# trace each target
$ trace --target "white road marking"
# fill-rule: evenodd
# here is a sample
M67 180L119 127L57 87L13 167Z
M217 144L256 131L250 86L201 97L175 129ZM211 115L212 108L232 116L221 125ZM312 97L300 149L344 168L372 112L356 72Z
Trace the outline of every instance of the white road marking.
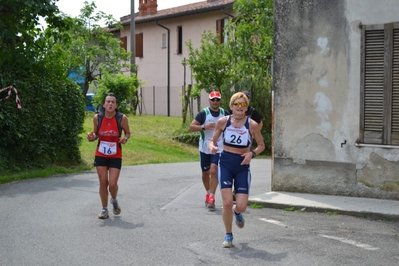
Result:
M273 224L283 227L287 228L288 226L285 224L279 221L269 219L265 218L258 218L262 221L263 221Z
M360 243L349 239L339 237L324 235L319 235L322 237L335 240L348 244L358 247L368 250L378 250L379 248L374 247L367 244Z

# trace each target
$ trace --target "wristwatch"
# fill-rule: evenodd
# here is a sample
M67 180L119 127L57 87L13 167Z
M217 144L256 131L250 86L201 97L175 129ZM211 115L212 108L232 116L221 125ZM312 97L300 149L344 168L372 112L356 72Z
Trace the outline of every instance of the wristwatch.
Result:
M127 143L128 139L127 136L126 138L125 136L124 138Z
M202 124L201 127L202 130L205 130L205 124Z
M252 158L256 157L257 154L253 151L252 152Z

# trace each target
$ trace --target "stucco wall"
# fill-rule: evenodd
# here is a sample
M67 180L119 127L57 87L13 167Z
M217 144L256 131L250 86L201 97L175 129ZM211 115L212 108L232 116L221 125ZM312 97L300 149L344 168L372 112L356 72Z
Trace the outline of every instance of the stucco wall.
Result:
M162 20L157 22L170 30L170 116L181 116L182 112L182 88L185 81L186 85L195 83L189 65L185 70L182 64L184 59L189 57L188 50L186 46L186 41L191 40L194 48L199 48L201 43L201 35L206 29L216 33L216 20L229 17L220 10ZM154 86L157 94L156 100L155 113L158 115L167 115L167 82L168 52L167 48L162 48L162 34L167 34L167 30L157 25L155 21L144 23L136 24L135 33L143 33L143 58L136 57L136 63L139 69L138 74L139 79L145 82L144 87L147 97L151 97ZM182 25L183 47L181 55L176 53L177 47L177 27ZM130 51L130 27L126 26L120 33L121 37L127 36L127 42L128 51ZM145 104L147 114L153 114L153 103L151 98ZM208 94L203 92L201 96L201 103L207 106L208 100L207 98ZM194 101L194 109L197 114L197 103ZM230 14L234 13L232 9L224 10Z
M274 143L272 185L272 190L382 198L392 198L399 199L399 176L398 171L399 149L389 149L354 146L359 135L360 103L360 44L361 32L358 23L367 24L385 23L399 21L399 6L395 0L384 0L379 4L372 0L305 0L301 1L291 0L275 0L274 73L273 77L274 99Z

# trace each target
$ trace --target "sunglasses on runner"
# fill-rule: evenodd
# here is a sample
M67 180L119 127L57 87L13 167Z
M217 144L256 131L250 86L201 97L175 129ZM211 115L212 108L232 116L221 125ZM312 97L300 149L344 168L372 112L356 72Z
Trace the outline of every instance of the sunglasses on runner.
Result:
M248 104L245 102L233 102L233 105L236 106L246 107Z
M217 98L212 98L214 99L209 99L214 102L216 101L217 102L221 101L221 99Z

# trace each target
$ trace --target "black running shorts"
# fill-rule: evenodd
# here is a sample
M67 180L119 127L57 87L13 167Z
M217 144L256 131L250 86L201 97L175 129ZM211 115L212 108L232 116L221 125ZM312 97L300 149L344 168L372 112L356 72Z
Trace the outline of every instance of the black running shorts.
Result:
M107 158L99 156L95 156L94 165L95 166L106 166L109 168L114 168L121 169L122 163L122 159L120 158Z

